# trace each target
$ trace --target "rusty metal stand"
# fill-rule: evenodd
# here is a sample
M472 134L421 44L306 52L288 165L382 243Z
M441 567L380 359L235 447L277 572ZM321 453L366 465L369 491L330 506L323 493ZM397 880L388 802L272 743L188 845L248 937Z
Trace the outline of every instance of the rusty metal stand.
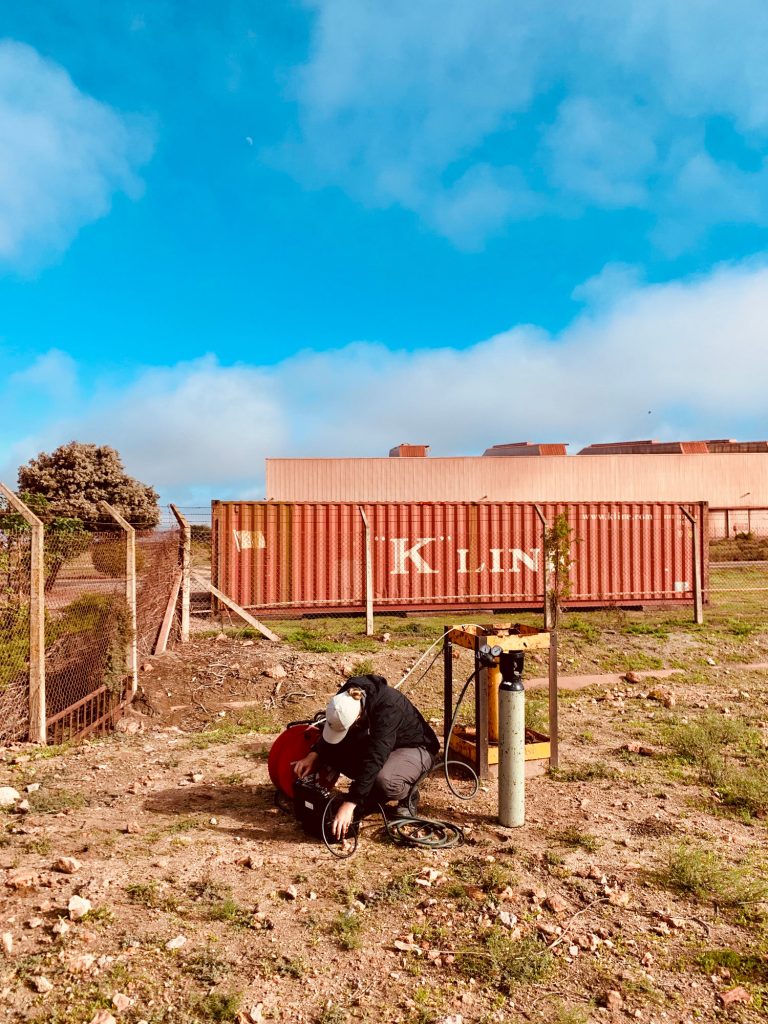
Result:
M491 765L498 762L498 745L489 741L489 688L487 681L487 656L481 657L481 648L491 646L504 651L548 650L549 666L549 736L535 735L532 742L526 743L526 761L548 761L551 767L558 767L558 735L557 640L556 631L541 630L521 625L502 628L492 626L484 627L462 625L452 628L445 637L443 656L444 676L443 698L444 712L444 741L454 713L453 698L453 651L456 646L471 650L474 658L475 680L475 725L474 737L455 728L451 742L451 755L457 754L469 763L480 779L488 779Z

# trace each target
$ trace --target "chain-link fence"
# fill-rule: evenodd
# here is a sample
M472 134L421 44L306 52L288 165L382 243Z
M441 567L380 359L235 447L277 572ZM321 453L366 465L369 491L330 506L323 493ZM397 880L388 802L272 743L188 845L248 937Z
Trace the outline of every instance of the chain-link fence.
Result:
M765 608L768 591L768 507L710 509L710 586L709 597L711 607L721 613L734 617L760 614Z
M0 743L29 738L57 742L109 728L135 690L139 659L164 648L183 632L187 570L182 520L169 512L155 531L135 531L105 504L105 518L96 522L50 516L44 525L12 492L0 485Z
M27 736L29 719L30 596L31 590L31 530L22 516L12 508L6 498L0 495L0 743L11 742Z

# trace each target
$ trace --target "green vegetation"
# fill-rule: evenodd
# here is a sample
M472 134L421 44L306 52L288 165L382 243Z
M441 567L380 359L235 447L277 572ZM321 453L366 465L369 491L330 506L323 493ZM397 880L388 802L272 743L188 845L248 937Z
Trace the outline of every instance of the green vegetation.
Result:
M539 982L550 974L553 966L553 957L539 939L528 937L514 940L508 931L495 924L485 932L480 940L475 942L468 948L460 950L456 957L456 967L466 977L474 977L478 982L492 987L506 995L511 993L516 984Z
M698 781L712 788L723 806L750 817L768 814L768 764L759 732L741 718L727 718L709 712L692 721L673 723L668 730L668 743L678 757L696 769Z
M241 713L236 720L230 719L220 720L214 725L199 733L191 734L186 744L187 748L206 749L214 745L226 743L239 736L247 735L251 733L270 733L280 731L281 725L276 718L266 713L255 710L251 710Z
M768 958L764 947L754 949L745 955L729 948L713 949L705 950L696 957L696 963L706 975L711 975L723 970L728 971L733 982L739 984L755 984L768 987Z
M576 766L570 769L550 769L548 773L550 778L563 782L609 780L616 779L620 774L617 770L600 761Z
M704 903L711 903L723 907L735 907L762 902L768 898L768 883L758 874L753 865L730 866L722 863L722 858L710 848L696 846L689 842L684 842L668 849L654 877L657 883L670 890L690 896Z
M205 1021L225 1022L235 1021L239 1012L241 1001L241 994L229 993L210 993L199 1000L195 1006L195 1010L198 1016Z
M452 871L455 877L464 883L478 887L488 894L492 895L515 883L515 876L505 865L495 861L488 863L477 856L455 862L452 866Z
M562 845L573 847L580 847L585 849L589 852L596 852L600 847L601 843L596 837L588 833L582 832L575 826L569 826L551 834L551 837L553 841Z
M221 959L209 948L205 950L190 956L183 962L183 970L201 985L212 986L221 981L229 972L232 966L231 962Z
M351 950L360 948L361 944L360 934L362 930L362 923L358 914L351 910L344 910L330 924L329 931L336 939L340 947L345 950Z
M350 674L353 676L363 676L371 674L375 672L375 668L372 659L361 659L354 663Z
M206 914L207 920L224 922L239 928L254 928L253 912L238 904L232 897L228 896L222 900L214 903L207 908Z
M81 792L75 792L67 790L44 787L31 795L30 799L33 809L36 813L52 814L67 810L81 808L89 805L89 798Z

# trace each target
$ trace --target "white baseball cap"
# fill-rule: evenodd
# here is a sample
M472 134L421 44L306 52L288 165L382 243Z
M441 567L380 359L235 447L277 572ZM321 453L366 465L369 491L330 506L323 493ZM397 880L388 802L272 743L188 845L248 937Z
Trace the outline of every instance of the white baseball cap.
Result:
M327 743L334 744L341 742L345 737L349 729L358 718L361 710L361 701L359 697L352 696L346 692L342 692L335 695L329 702L326 709L326 719L322 736Z

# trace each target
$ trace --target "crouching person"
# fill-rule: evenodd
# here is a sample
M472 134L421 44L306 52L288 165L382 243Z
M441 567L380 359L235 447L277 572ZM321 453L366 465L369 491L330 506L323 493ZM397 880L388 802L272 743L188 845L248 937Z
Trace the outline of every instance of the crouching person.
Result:
M356 812L361 816L373 810L377 803L397 802L396 814L407 817L417 809L418 793L414 785L432 766L439 749L439 739L421 714L407 698L378 675L353 676L328 703L322 735L311 752L293 765L297 777L302 778L323 768L330 768L353 780L346 799L339 807L332 824L333 835L339 839L344 838Z

